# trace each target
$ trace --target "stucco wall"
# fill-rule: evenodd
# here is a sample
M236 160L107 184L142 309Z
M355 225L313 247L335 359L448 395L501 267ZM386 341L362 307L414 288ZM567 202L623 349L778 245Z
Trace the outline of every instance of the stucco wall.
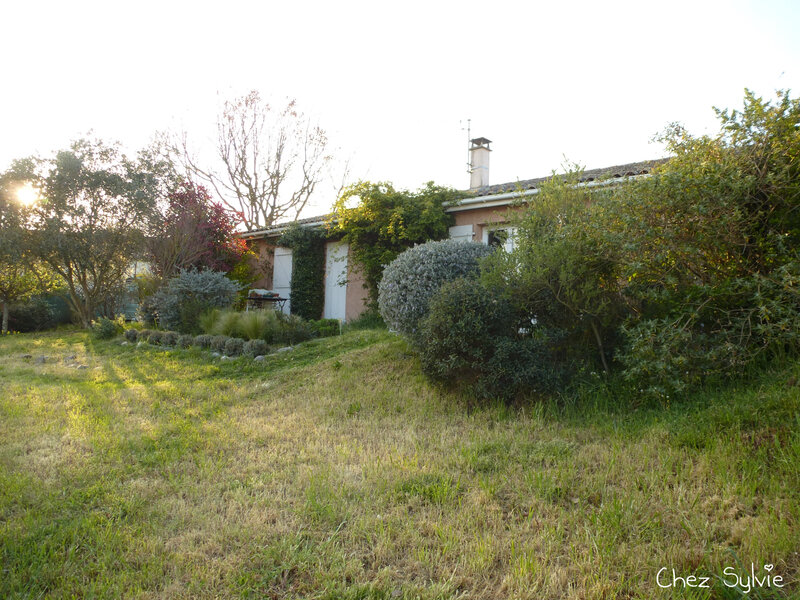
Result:
M479 208L468 210L464 210L452 213L455 219L454 225L458 226L469 225L473 225L473 241L480 242L483 240L483 232L484 226L508 221L510 213L520 210L521 207L489 207L487 208Z
M248 241L248 246L256 255L250 259L253 268L255 272L259 277L251 286L255 288L272 289L274 245L263 239Z
M363 275L354 263L348 248L348 281L346 295L346 321L351 321L361 315L365 310L368 297L367 289L364 286L364 280Z

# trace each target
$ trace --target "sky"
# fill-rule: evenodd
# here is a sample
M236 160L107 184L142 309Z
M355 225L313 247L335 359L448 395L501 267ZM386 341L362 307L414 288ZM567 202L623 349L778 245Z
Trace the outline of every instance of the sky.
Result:
M328 133L338 161L349 161L351 180L391 181L400 188L415 189L430 181L464 190L469 186L466 121L471 120L471 136L492 139L490 183L500 183L547 175L568 160L592 169L664 156L664 149L651 138L672 122L680 122L695 134L714 133L718 125L712 107L740 108L746 87L767 98L777 89L800 89L800 2L787 1L553 2L457 1L398 2L226 1L48 2L7 0L0 5L0 57L3 79L0 97L0 171L15 158L57 151L89 131L133 151L149 143L157 130L186 131L200 155L211 161L217 116L223 101L256 90L277 105L291 98ZM322 185L302 217L325 213L334 200L334 185Z

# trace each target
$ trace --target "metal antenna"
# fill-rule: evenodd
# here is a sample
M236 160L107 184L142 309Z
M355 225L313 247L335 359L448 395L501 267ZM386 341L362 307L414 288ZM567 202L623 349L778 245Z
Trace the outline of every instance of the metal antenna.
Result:
M471 119L469 118L465 121L467 121L467 125L466 129L467 133L467 146L468 152L467 169L467 173L472 174L473 168L471 161L470 145L471 141ZM463 125L463 120L459 122ZM461 129L464 130L464 128L462 125Z

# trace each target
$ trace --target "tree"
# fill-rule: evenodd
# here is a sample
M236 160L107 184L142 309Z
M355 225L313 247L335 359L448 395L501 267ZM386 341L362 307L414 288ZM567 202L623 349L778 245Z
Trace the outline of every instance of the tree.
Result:
M596 214L604 208L608 195L608 190L580 186L581 170L571 165L571 170L563 175L555 175L541 185L535 201L520 212L516 219L517 230L515 248L512 253L498 252L487 259L482 279L489 289L504 289L517 311L541 326L564 332L570 336L569 344L583 355L587 349L596 348L599 361L605 370L609 370L608 358L611 349L606 341L623 317L624 313L615 273L614 253L611 246L603 244L595 226Z
M418 191L397 190L388 182L360 182L346 188L337 200L329 227L333 233L341 235L343 241L349 244L351 255L360 268L365 280L371 306L377 309L378 289L384 267L393 261L403 251L419 243L446 238L453 219L445 210L445 204L455 204L460 197L459 192L429 182ZM353 201L358 201L358 205L352 208Z
M165 209L148 237L147 246L148 256L155 274L163 280L172 277L182 270L206 268L229 273L247 252L246 243L235 235L237 219L219 203L215 203L206 189L189 181L183 181L178 188L169 193Z
M257 91L252 91L246 95L225 103L217 124L216 154L222 166L221 170L203 168L190 154L185 135L179 150L189 171L210 184L228 208L241 214L243 223L249 230L267 227L288 216L295 218L305 206L324 176L332 158L328 151L329 144L326 132L297 110L295 100L290 101L282 110L276 111L262 99Z
M21 184L15 181L14 172L25 167L24 163L18 163L0 178L0 304L2 304L2 333L8 332L9 305L29 299L32 295L46 291L53 283L51 274L33 255L31 251L29 225L31 209L23 204L16 196Z
M66 286L71 307L84 327L88 327L100 306L119 291L133 261L142 255L145 230L155 217L157 200L164 187L168 171L164 164L143 152L134 161L121 154L118 148L97 140L80 139L50 160L31 160L25 177L39 190L41 198L34 210L34 233L31 246L38 257L63 279Z

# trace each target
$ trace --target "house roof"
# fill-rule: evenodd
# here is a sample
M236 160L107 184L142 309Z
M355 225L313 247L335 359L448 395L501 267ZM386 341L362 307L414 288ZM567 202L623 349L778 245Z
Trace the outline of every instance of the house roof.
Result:
M665 163L669 159L657 159L589 170L583 172L579 182L583 183L603 179L620 178L648 174L655 167ZM487 196L524 190L537 189L542 183L552 179L553 173L551 175L530 179L485 186L469 190L468 193L473 196Z
M491 201L493 196L513 194L517 192L529 192L538 189L542 183L551 179L554 175L550 175L536 178L486 186L465 191L468 199L457 209L466 210L473 208L472 204L483 201ZM664 158L607 167L597 169L585 170L579 180L581 184L595 181L646 175L650 173L654 168L667 162L669 158ZM247 231L240 234L242 238L248 239L274 236L286 230L288 226L295 222L303 226L315 226L330 221L332 213L323 215L305 218L292 222L281 223L264 229ZM503 201L490 203L500 205L510 202L507 198Z

